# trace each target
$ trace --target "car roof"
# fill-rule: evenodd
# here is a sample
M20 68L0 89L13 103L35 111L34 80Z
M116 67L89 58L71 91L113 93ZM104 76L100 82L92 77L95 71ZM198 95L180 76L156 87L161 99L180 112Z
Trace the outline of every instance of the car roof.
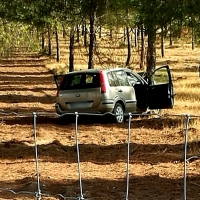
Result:
M134 71L128 68L118 67L114 68L101 68L97 69L99 68L95 69L91 69L81 70L77 70L72 72L66 73L69 74L74 74L87 72L92 73L96 73L102 71L113 71L124 70L132 72L134 72Z
M82 70L78 70L71 72L68 73L63 76L66 76L75 74L88 73L99 73L101 71L106 71L104 72L108 71L106 72L112 71L125 70L123 71L129 72L135 74L135 76L137 76L143 83L147 84L147 81L139 74L135 71L132 70L132 69L124 67L118 67L114 68L100 68L90 69Z

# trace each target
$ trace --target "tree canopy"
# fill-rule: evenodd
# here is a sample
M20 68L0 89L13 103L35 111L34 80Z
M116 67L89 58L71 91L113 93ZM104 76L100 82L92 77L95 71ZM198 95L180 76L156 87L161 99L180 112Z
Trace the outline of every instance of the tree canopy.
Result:
M200 14L200 0L109 0L55 0L33 0L35 1L27 0L0 0L0 18L4 23L21 23L33 27L44 32L46 27L50 25L52 27L62 27L63 24L67 27L75 27L84 23L87 22L94 27L89 29L89 34L94 34L96 26L101 26L109 28L124 27L131 27L131 28L143 26L145 30L145 33L148 37L147 64L147 70L150 71L155 68L156 56L156 50L155 46L157 30L162 29L167 33L173 26L175 36L180 36L183 27L192 28L193 31L196 31L198 38ZM90 43L94 41L96 35L93 35L95 37L90 40ZM92 54L93 49L90 49Z

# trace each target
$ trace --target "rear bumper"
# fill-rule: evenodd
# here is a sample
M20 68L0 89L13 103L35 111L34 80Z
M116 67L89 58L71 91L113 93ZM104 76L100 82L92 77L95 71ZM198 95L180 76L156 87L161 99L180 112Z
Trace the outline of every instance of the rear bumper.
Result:
M99 109L92 110L88 109L80 110L82 109L78 110L67 110L67 111L62 109L59 103L56 103L55 106L56 113L60 115L65 114L75 114L75 112L82 113L91 113L98 114L111 113L113 111L114 107L114 103L109 102L107 105L107 103L103 103L97 108Z

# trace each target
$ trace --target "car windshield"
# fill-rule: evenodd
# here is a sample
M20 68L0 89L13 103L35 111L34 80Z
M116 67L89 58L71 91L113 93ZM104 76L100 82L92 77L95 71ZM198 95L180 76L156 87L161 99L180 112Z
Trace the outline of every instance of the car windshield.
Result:
M88 72L84 73L70 74L65 75L60 87L60 90L65 90L80 89L93 88L100 87L99 74L100 73L87 73Z

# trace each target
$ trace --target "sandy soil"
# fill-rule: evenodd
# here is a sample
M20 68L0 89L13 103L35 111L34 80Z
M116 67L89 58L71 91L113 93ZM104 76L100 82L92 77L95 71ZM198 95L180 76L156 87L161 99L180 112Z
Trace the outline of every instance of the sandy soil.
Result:
M34 127L36 131L38 152L38 166L42 199L68 199L80 197L82 193L84 199L102 199L107 200L126 199L126 194L130 200L175 200L184 198L184 130L186 122L186 118L174 116L158 118L149 117L132 119L130 133L130 163L129 168L130 178L127 191L127 177L128 121L121 125L106 122L102 118L84 117L78 116L78 135L80 155L81 179L81 188L78 171L75 123L60 123L55 114L54 107L56 89L52 74L47 71L42 60L29 55L24 59L7 60L1 61L0 83L1 87L0 94L0 141L0 199L37 199L38 185L35 154ZM187 164L187 200L200 199L200 160L192 159ZM188 144L188 155L193 155L195 149L199 149L199 143L195 141ZM36 127L33 126L33 112L37 112ZM191 132L196 130L189 128Z

